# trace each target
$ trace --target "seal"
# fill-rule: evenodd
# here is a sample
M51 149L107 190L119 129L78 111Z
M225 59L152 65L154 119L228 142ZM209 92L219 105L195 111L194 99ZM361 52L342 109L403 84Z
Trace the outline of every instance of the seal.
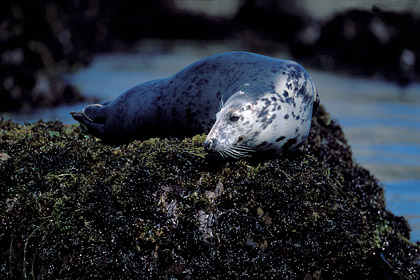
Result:
M81 112L71 112L72 116L90 133L110 143L124 143L134 139L147 139L151 137L188 137L201 133L208 133L204 146L208 152L218 154L225 158L240 158L250 156L255 152L267 153L275 155L293 150L305 141L309 133L312 117L319 104L319 97L314 84L306 70L296 62L278 59L258 54L246 52L229 52L213 55L202 59L186 67L168 78L154 80L135 86L123 93L114 100L103 104L94 104L86 106Z

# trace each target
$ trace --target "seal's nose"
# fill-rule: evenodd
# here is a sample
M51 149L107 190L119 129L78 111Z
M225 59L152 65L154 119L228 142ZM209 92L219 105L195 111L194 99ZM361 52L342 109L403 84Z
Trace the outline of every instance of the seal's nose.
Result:
M212 151L215 145L215 143L214 139L206 139L204 143L204 147L206 151Z

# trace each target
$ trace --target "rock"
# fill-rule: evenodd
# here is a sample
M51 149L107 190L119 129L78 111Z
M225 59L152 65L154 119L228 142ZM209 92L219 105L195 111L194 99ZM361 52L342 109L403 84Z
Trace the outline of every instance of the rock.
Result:
M152 139L120 146L108 146L96 139L84 135L77 126L64 125L58 122L41 122L23 126L7 121L0 122L0 151L12 156L6 163L5 171L0 173L0 181L9 180L7 184L0 184L1 204L0 216L1 226L0 241L1 251L0 278L32 276L39 279L108 278L237 279L418 279L420 268L419 244L409 241L410 228L404 218L395 216L386 209L382 188L370 173L353 162L351 151L340 128L321 107L314 121L307 143L292 155L263 162L213 162L208 160L202 146L204 134L185 139Z
M30 2L17 4L7 0L0 3L1 12L0 23L0 66L2 70L0 74L0 111L27 111L39 107L49 107L61 104L69 104L85 100L78 91L69 85L67 81L63 78L63 74L82 61L82 57L78 55L69 38L71 32L67 29L62 17L58 13L56 5L46 2L38 3Z
M2 153L0 153L0 171L4 171L5 166L6 162L10 159L10 156L6 154Z
M307 40L303 31L290 48L296 58L306 60L316 66L329 70L341 70L355 75L376 76L397 82L403 87L413 81L417 81L420 73L420 65L419 61L420 53L420 40L417 34L420 27L420 20L412 14L406 13L398 13L382 11L374 7L374 12L362 10L349 10L335 15L324 23L318 32L317 23L307 25L306 31L316 30L314 40Z

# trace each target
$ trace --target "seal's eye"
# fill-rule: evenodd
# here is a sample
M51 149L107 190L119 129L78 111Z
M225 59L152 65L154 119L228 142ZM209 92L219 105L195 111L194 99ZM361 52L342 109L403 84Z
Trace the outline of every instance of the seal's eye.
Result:
M231 116L230 117L230 121L235 122L237 122L239 120L239 116L233 115Z

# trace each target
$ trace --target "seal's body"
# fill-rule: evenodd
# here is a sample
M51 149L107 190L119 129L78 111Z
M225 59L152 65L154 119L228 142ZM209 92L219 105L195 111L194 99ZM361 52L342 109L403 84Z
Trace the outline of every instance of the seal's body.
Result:
M229 52L214 55L200 60L188 66L177 73L165 79L154 80L135 86L109 103L89 105L80 112L72 112L73 117L86 127L90 133L108 142L121 143L136 139L146 139L152 137L186 137L201 133L209 133L204 145L208 151L216 152L225 157L237 158L248 155L252 151L269 151L277 154L294 148L305 141L309 132L312 115L319 103L319 99L314 85L308 73L298 63L245 52Z

